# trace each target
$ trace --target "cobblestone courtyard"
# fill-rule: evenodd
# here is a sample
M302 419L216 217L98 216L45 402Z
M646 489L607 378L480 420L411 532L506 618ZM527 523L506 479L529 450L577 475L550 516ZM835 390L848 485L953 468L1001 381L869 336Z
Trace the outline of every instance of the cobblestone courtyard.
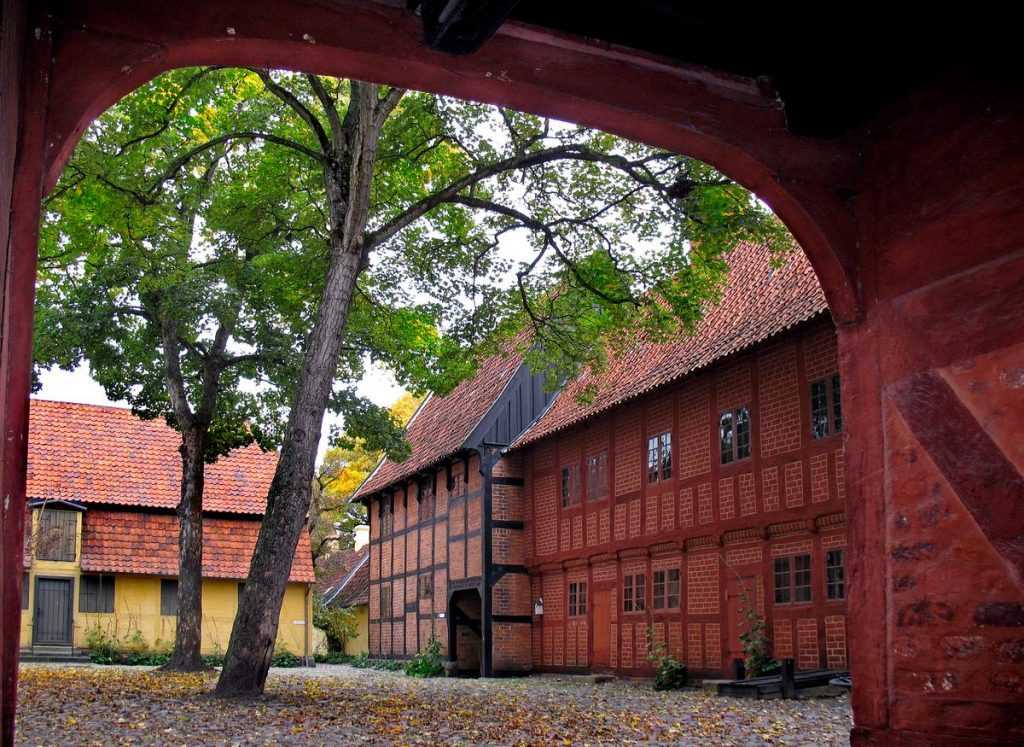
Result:
M717 698L701 692L655 693L647 682L619 681L598 685L583 677L542 676L499 680L416 680L403 675L337 666L272 671L265 697L249 702L222 702L207 696L214 683L213 676L161 674L136 668L93 667L81 668L25 665L21 670L17 739L18 745L151 745L488 744L614 744L652 742L692 745L846 745L851 722L848 697L799 701L757 701Z

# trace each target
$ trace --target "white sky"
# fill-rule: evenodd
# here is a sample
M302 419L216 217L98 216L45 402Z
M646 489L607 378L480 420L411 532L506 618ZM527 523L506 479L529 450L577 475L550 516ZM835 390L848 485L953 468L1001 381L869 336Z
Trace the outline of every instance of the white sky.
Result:
M77 403L129 407L125 401L110 401L101 386L91 378L89 367L87 363L70 372L55 368L41 373L40 380L43 386L34 398L57 400ZM382 406L391 406L404 392L389 371L371 364L357 388L359 394ZM318 452L318 463L326 450L329 432L331 425L342 425L341 419L328 412L326 415Z

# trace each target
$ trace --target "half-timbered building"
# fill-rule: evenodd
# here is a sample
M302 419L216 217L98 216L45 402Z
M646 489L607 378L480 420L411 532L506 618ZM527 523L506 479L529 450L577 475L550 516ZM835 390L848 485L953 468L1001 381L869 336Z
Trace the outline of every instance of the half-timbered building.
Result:
M411 455L404 463L382 462L356 494L370 509L370 655L410 657L434 635L461 669L492 675L537 671L612 670L635 675L651 671L650 649L659 645L698 673L728 673L743 655L740 636L753 615L766 620L775 658L794 658L799 669L846 667L846 548L842 403L835 330L817 280L802 252L792 252L778 263L764 247L742 245L731 254L728 286L692 335L657 344L640 339L599 376L584 375L551 394L517 355L495 356L446 397L428 397L408 426ZM598 392L592 399L577 396L586 389Z

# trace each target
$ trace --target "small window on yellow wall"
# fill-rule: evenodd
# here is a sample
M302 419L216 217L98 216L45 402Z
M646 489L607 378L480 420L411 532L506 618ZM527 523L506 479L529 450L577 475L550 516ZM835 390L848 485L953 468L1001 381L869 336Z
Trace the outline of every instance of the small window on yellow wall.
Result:
M110 575L83 575L80 580L79 587L80 594L79 605L79 611L85 613L110 613L114 611L114 601L115 577Z
M175 579L161 579L161 615L168 616L176 616L178 609L178 581Z

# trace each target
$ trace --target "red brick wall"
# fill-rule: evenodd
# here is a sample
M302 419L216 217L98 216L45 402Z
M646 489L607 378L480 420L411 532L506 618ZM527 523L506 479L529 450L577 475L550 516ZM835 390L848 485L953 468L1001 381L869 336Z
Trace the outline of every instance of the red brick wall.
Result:
M798 668L843 667L846 661L845 602L825 599L825 552L845 544L842 435L814 441L810 436L809 376L819 378L836 372L836 337L831 323L823 318L670 387L614 409L577 428L553 436L525 450L528 564L542 582L532 593L543 595L545 611L533 624L542 630L531 637L533 666L548 669L583 669L594 659L592 649L584 657L579 620L566 618L567 564L594 559L588 588L591 600L596 588L613 587L615 602L611 624L611 667L629 673L648 673L646 630L649 625L656 640L666 640L674 654L696 671L719 672L729 668L731 626L724 593L735 566L756 577L756 602L775 637L776 656L796 658ZM558 498L559 467L578 462L585 477L584 454L600 448L610 448L612 496L563 509ZM773 558L798 552L812 555L812 602L774 605ZM718 419L720 411L746 405L751 413L751 457L728 465L719 464ZM673 474L671 480L646 484L646 437L668 430L673 434ZM668 562L681 569L681 607L671 610L653 610L653 573ZM622 576L639 570L646 575L647 607L643 613L622 613Z
M446 611L448 583L480 572L480 515L482 484L478 459L474 456L469 463L469 483L464 482L464 465L458 461L453 468L454 487L450 493L447 487L447 472L440 468L436 473L434 515L421 517L418 499L418 484L414 481L407 482L405 499L400 489L394 495L394 532L381 537L378 498L370 503L370 610L369 649L372 656L410 656L423 648L434 633L446 652L448 646L447 621L439 616ZM502 490L499 498L500 510L508 514L522 509L523 500L520 488L518 494ZM510 557L526 557L522 538L504 537L501 546L502 553ZM419 577L429 575L433 579L432 597L419 600ZM380 590L385 584L392 588L392 607L382 611Z

